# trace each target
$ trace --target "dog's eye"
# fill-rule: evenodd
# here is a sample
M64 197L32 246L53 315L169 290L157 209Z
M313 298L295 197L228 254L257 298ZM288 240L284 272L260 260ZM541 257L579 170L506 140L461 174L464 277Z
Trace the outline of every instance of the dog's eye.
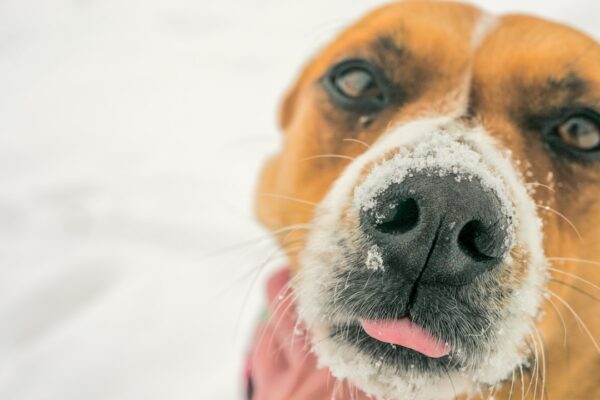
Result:
M551 122L546 131L546 140L555 150L573 158L590 161L600 160L600 114L591 109L584 108L571 110L558 119Z
M558 127L558 134L561 140L567 145L580 151L592 151L597 150L600 146L600 126L589 118L582 116L575 116L568 119Z
M342 62L331 68L323 78L323 84L332 101L341 107L348 110L363 112L376 112L381 110L387 105L389 97L388 92L388 86L383 75L377 67L365 60L360 60L356 59Z

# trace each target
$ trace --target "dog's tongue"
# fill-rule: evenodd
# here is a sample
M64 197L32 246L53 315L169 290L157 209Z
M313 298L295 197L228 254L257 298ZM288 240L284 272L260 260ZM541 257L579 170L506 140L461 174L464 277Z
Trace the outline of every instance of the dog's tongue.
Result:
M443 343L408 318L404 318L399 320L389 320L361 321L361 325L367 334L373 338L380 341L401 346L411 349L431 358L438 358L449 354L451 349L448 345Z

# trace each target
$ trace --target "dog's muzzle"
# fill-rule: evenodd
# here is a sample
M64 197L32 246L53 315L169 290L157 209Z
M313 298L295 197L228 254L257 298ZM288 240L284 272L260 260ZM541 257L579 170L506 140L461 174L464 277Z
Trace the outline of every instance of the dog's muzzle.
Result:
M539 307L545 266L540 223L535 205L509 155L482 129L442 118L412 122L392 129L347 167L320 205L301 257L302 266L297 285L299 315L313 334L312 343L321 363L330 368L336 377L349 379L368 392L384 398L409 398L438 399L449 375L457 390L464 392L476 384L494 384L507 377L523 361L526 354L524 341Z

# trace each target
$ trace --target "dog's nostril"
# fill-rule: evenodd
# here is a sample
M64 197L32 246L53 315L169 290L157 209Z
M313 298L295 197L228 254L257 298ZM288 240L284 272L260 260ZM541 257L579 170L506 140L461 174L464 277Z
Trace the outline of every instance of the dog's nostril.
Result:
M419 218L419 208L416 200L409 198L399 202L389 214L389 216L384 216L376 220L376 229L382 233L391 234L398 234L407 232L413 229L418 224Z
M476 261L487 261L496 259L498 256L497 254L499 249L494 232L496 231L487 228L479 221L473 220L466 224L462 229L458 237L458 242L459 246L463 252Z

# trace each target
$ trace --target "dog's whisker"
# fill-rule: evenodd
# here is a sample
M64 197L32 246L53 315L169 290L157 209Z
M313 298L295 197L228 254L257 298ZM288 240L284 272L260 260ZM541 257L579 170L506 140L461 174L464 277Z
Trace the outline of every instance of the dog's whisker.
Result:
M483 389L481 386L477 386L476 390L477 392L478 397L481 399L483 399L483 394L484 396ZM415 400L419 400L416 397L412 399Z
M296 248L290 248L286 247L303 241L303 239L298 239L287 243L287 244L276 249L271 253L271 259L267 259L266 262L267 264L272 261L277 260L280 258L284 259L298 251L303 249L304 246L300 246ZM226 287L221 291L224 293L232 289L235 285L239 284L249 278L255 273L263 267L263 261L239 276L233 279L233 281Z
M563 329L563 346L566 347L567 345L567 327L563 316L559 309L549 296L547 299L546 299L555 311L557 315L561 322Z
M523 368L522 364L518 364L520 365L518 367L520 372L521 388L521 400L524 400L525 398L525 380Z
M249 294L250 290L248 290L245 295L244 301L241 308L237 318L235 327L234 332L237 332L240 323L244 312L244 307L247 302L246 299ZM266 332L263 331L263 332L257 343L261 343L264 336ZM267 259L271 257L271 255L270 254L267 258ZM255 278L253 279L256 279L256 275ZM249 285L252 286L252 285L253 284Z
M290 196L277 194L275 193L265 193L261 192L257 195L268 197L270 197L283 200L290 201L302 204L309 205L314 207L319 206L317 202L310 201Z
M343 391L343 385L342 381L334 377L335 381L331 400L336 400L335 396L339 391L341 387ZM343 396L343 392L342 390L342 394Z
M530 182L526 183L527 186L531 186L540 187L550 190L551 192L555 192L555 189L548 185L540 183L541 182Z
M287 282L279 291L276 296L280 301L275 309L271 311L271 312L267 320L267 324L272 324L270 323L276 322L274 330L275 332L282 317L285 316L285 312L281 314L281 317L277 321L273 321L274 316L278 314L280 310L281 305L285 303L287 299L288 299L294 296L293 291L290 291L290 293L282 298L278 298L287 290L289 290L289 282ZM267 331L263 331L263 332L257 343L261 343ZM290 302L288 306L291 304L294 302ZM271 342L268 347L271 347Z
M304 247L303 239L298 239L291 242L290 243L288 248L288 246L282 247L282 251L283 251L282 255L286 258L297 255L303 250L305 246ZM301 243L300 245L293 247L290 246L297 243Z
M525 395L527 396L533 388L534 392L533 398L535 399L535 391L537 387L538 371L538 355L537 348L534 341L531 332L528 338L532 341L526 343L529 348L530 352L534 357L534 361L533 372L530 367L531 376L530 374L530 380Z
M556 210L548 206L539 204L536 204L536 207L545 210L554 214L558 216L562 219L574 230L578 237L580 241L584 241L579 231L572 221L563 214Z
M597 352L600 353L600 347L589 329L575 310L560 296L548 289L548 293L553 296L565 306L572 314L574 318L578 324L585 332L589 337L593 344Z
M278 314L281 309L282 305L287 303L288 308L293 302L286 302L291 299L295 299L295 295L291 287L291 283L287 282L279 291L276 295L278 302L277 306L272 311L271 309L269 317L266 323L278 322L273 320L274 316ZM282 295L287 291L290 291L286 295ZM285 315L284 311L281 315Z
M489 400L493 400L494 398L495 392L496 394L497 386L495 385L493 386L492 386L489 392L488 399Z
M233 280L223 288L217 292L216 297L221 296L233 289L237 285L243 282L250 277L260 269L264 261L261 261L239 276L232 279ZM274 253L269 261L273 261L287 258L287 254L278 249L274 250L275 254Z
M532 326L533 329L538 341L540 347L540 351L542 359L542 383L541 400L545 399L544 398L546 387L546 367L545 348L545 344L541 333L537 327Z
M512 400L514 386L515 380L515 370L513 370L512 373L511 380L511 384L509 392L509 396L508 400Z
M548 270L552 272L570 277L576 280L586 284L598 290L600 290L600 286L597 285L592 282L581 277L575 274L570 273L556 268L549 267Z
M270 323L274 325L274 331L277 332L281 324L287 317L288 312L294 307L294 301L289 301L283 310L280 305L285 303L285 300L281 300L278 306L272 315L276 315L276 313L280 313L280 317L276 321L271 319ZM287 298L288 300L292 298L295 300L295 295L293 294ZM272 345L272 339L268 346L271 347ZM296 335L293 332L292 335Z
M369 144L363 141L357 139L349 138L344 138L343 141L348 142L356 143L361 145L367 148L368 150L371 146Z
M290 249L286 246L291 246L291 245L302 241L302 239L299 239L286 243L282 246L278 247L274 249L270 252L265 260L257 264L237 277L226 287L222 291L223 293L228 291L236 285L242 282L260 270L264 265L276 259L283 258L287 258L290 253L296 249ZM301 246L299 249L301 250Z
M300 363L299 362L299 366L304 366L309 359L312 353L312 350L307 350L309 351L306 351ZM306 340L305 343L306 345Z
M285 233L291 230L301 230L305 229L307 230L311 228L311 224L294 224L296 225L291 225L278 229L256 238L241 242L237 244L222 248L204 256L203 260L209 260L210 258L217 257L231 251L237 250L241 248L254 245L271 238L274 236L276 237L281 234Z
M511 249L509 252L513 259L515 261L521 264L525 264L527 257L519 250L515 249Z
M549 281L558 284L568 287L577 292L586 296L595 301L600 302L600 298L597 297L578 287L569 283L559 280L551 278Z
M540 354L538 348L538 344L533 334L530 334L531 339L534 347L535 355L535 378L533 390L533 400L537 399L537 393L540 377Z
M349 156L338 154L323 154L319 155L316 155L307 157L300 160L302 162L318 159L331 158L343 159L346 160L353 161L356 159L354 158Z
M259 272L258 272L255 277L255 278L251 284L249 290L246 291L243 303L237 318L236 320L236 324L234 330L234 334L237 333L241 322L241 320L245 310L245 306L247 303L247 297L248 297L252 287L256 280L256 277L261 273ZM264 336L264 331L263 334Z
M245 305L248 303L247 300L257 281L262 271L268 264L272 259L280 250L279 248L269 254L265 261L256 270L248 288L245 293L241 309L236 321L236 324L234 329L234 333L238 331L242 316L245 310ZM292 229L287 232L286 236L282 239L282 243L285 245L286 241L293 232L297 231Z
M547 260L551 261L566 262L570 262L574 263L591 265L600 266L600 261L589 260L576 258L564 257L547 257Z

